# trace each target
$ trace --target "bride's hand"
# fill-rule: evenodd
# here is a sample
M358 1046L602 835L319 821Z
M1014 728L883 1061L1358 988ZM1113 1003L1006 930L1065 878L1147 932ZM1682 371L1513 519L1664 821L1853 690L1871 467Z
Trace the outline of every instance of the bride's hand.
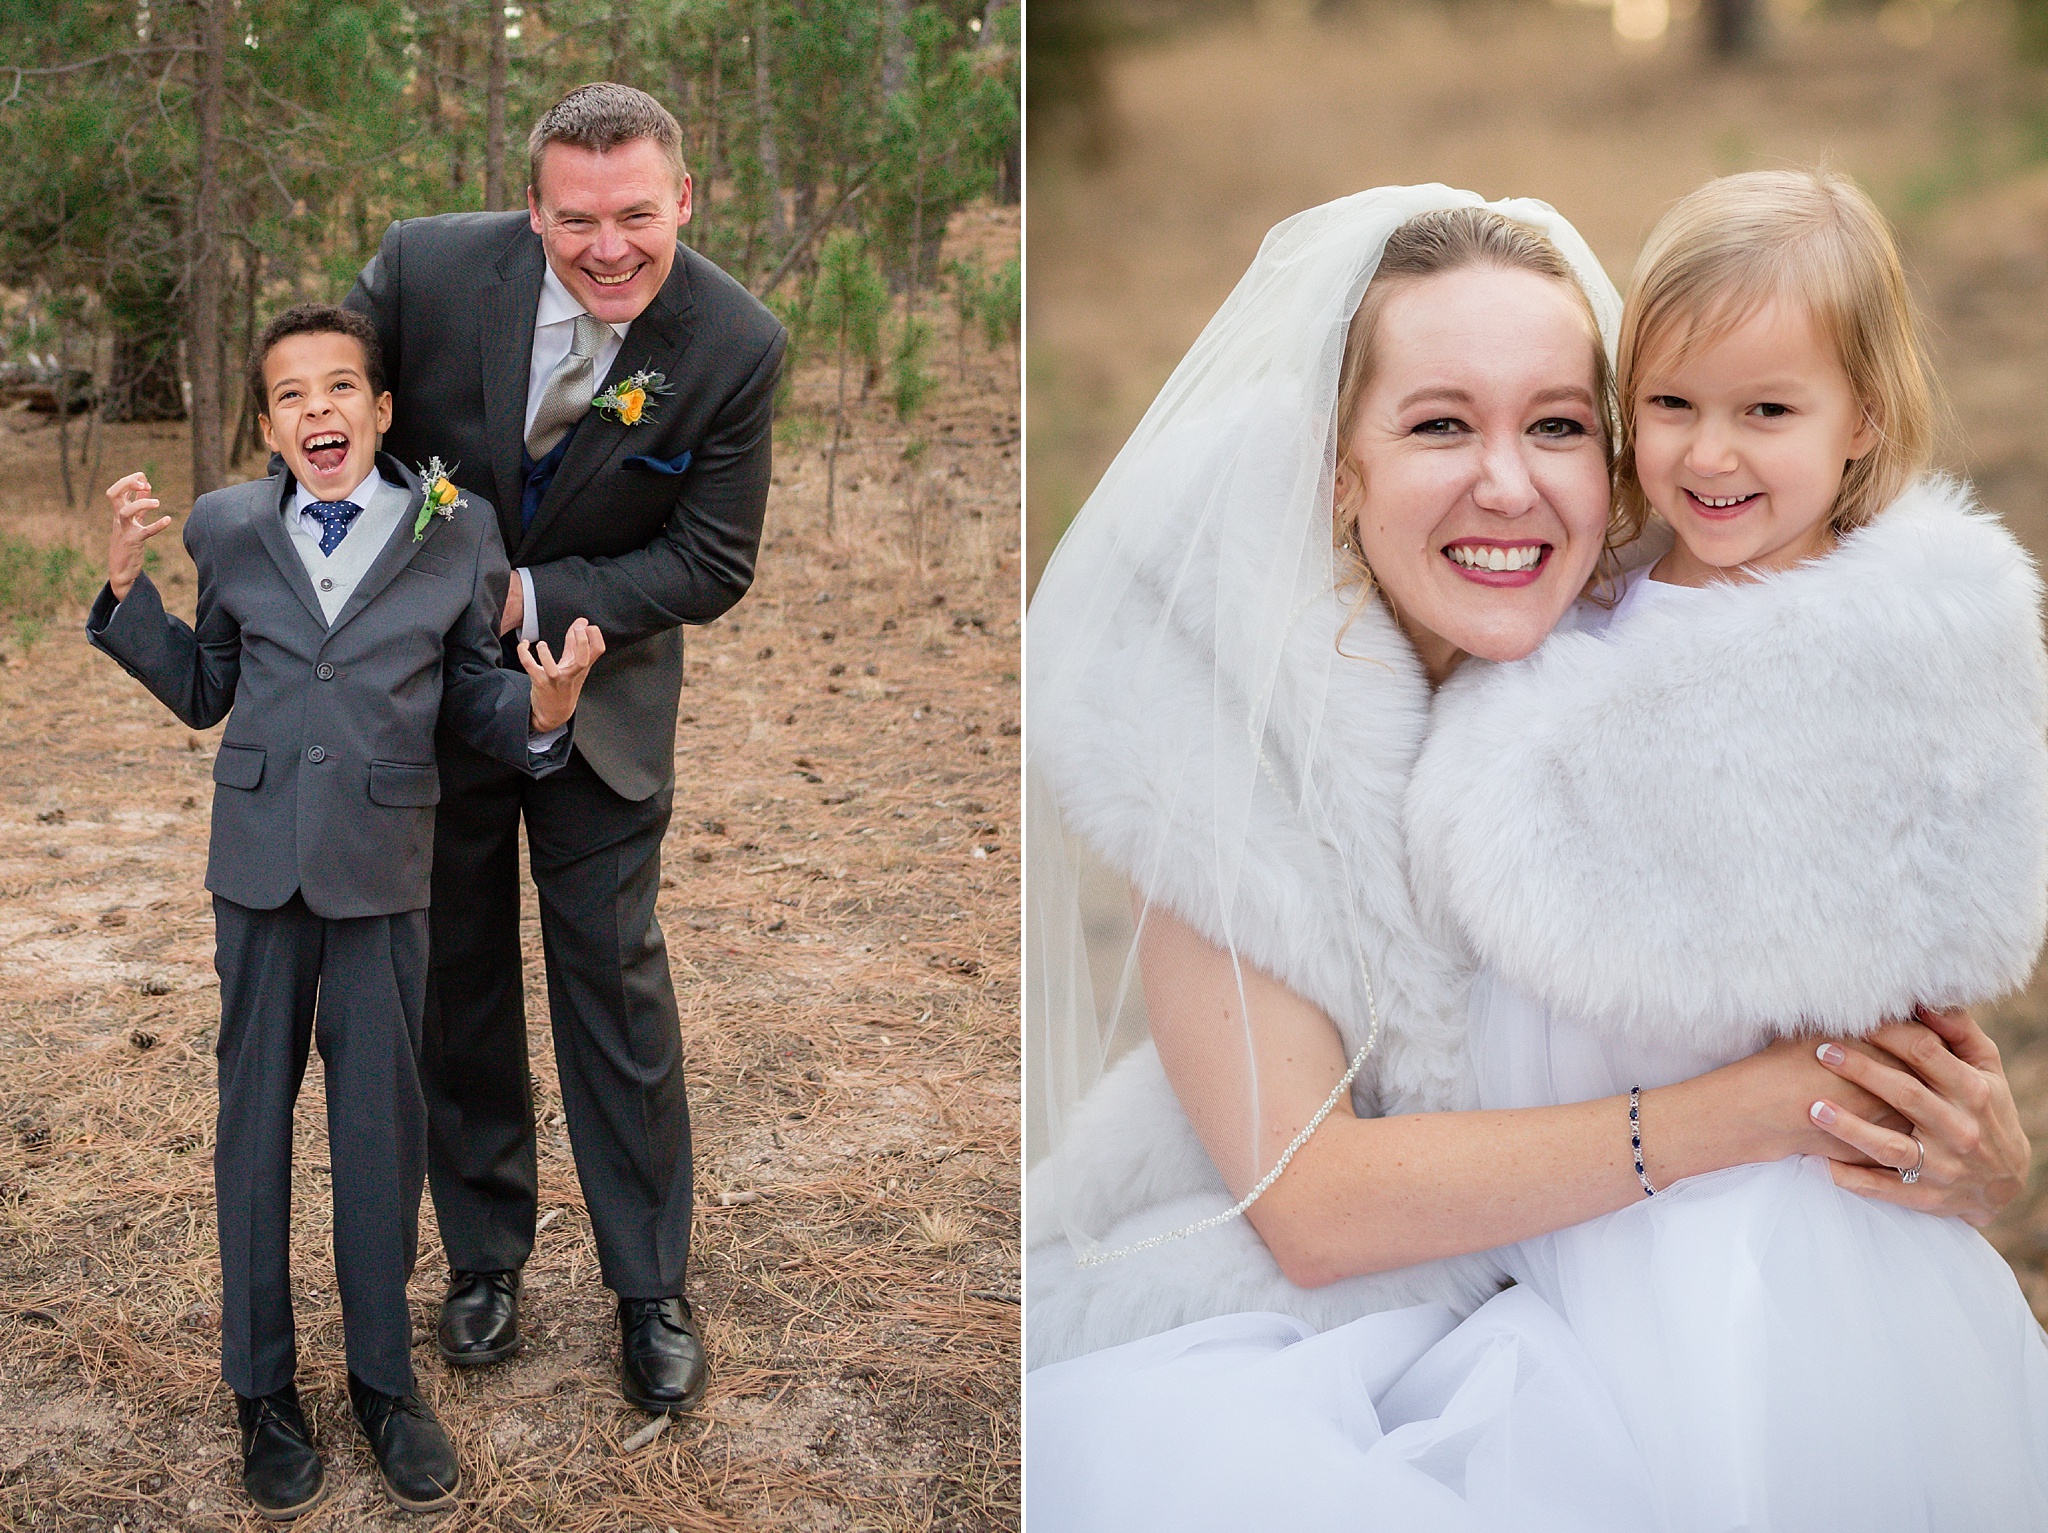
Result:
M1860 1194L1923 1211L1956 1216L1979 1228L1989 1223L2024 1187L2032 1154L1996 1047L1965 1010L1938 1012L1922 1006L1917 1021L1888 1024L1868 1035L1877 1052L1822 1044L1819 1061L1839 1077L1891 1106L1910 1124L1920 1144L1905 1130L1881 1126L1826 1098L1812 1105L1815 1124L1876 1164L1874 1168L1837 1162L1831 1168L1836 1184ZM1917 1182L1903 1183L1897 1170L1914 1166L1922 1144L1926 1157Z

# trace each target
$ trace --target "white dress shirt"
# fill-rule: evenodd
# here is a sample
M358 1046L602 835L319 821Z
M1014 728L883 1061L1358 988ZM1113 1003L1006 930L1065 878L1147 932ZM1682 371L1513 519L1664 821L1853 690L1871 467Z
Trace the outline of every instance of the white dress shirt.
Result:
M537 307L524 418L524 428L529 432L551 375L569 353L574 340L575 320L586 311L548 263L546 267ZM540 635L535 592L529 571L524 566L514 571L522 586L523 614L518 637L533 643ZM611 335L594 358L594 376L601 385L617 356L630 324L607 324Z

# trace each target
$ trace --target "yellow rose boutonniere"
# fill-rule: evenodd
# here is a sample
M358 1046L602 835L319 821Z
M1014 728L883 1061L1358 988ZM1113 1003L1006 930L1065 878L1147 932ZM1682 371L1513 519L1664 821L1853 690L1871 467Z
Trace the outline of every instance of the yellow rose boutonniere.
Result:
M452 518L455 510L467 504L451 478L452 469L445 468L438 457L432 457L426 465L417 470L423 486L423 501L413 527L413 542L421 542L431 519L437 516L444 519Z
M673 393L662 372L654 371L637 372L592 399L592 407L609 418L629 427L640 424L654 400Z

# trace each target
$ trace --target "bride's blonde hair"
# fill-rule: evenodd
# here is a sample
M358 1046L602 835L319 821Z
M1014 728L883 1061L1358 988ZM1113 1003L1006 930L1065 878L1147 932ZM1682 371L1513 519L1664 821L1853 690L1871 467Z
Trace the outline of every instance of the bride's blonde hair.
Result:
M1347 445L1358 407L1376 372L1375 344L1379 318L1392 292L1402 284L1468 269L1524 270L1560 283L1568 290L1585 317L1594 370L1595 392L1604 445L1612 465L1616 442L1613 376L1592 304L1568 260L1545 234L1485 207L1463 207L1429 212L1406 221L1390 237L1349 326L1339 380L1336 419L1338 468L1347 472L1355 489L1363 489L1363 472ZM1340 554L1339 586L1358 582L1370 589L1372 575L1352 537L1357 508L1356 494L1336 497L1332 538ZM1608 549L1620 546L1611 521Z
M1799 304L1838 360L1877 437L1874 448L1847 468L1828 521L1837 534L1865 524L1900 493L1931 456L1938 406L1901 263L1886 219L1848 178L1822 170L1749 171L1710 181L1675 204L1656 225L1638 261L1625 304L1619 343L1620 450L1616 478L1616 511L1628 539L1640 535L1651 512L1634 463L1634 399L1650 362L1683 357L1720 339L1776 299Z

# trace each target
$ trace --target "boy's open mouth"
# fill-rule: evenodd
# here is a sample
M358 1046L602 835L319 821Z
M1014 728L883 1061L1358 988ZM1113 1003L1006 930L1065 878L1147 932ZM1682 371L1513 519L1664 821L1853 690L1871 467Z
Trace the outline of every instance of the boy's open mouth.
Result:
M349 439L344 433L325 431L309 437L302 442L301 448L312 467L323 476L337 472L347 460Z
M1541 542L1504 543L1495 541L1465 539L1446 545L1441 551L1461 576L1482 584L1497 586L1520 586L1529 584L1537 579L1551 551L1551 545Z

